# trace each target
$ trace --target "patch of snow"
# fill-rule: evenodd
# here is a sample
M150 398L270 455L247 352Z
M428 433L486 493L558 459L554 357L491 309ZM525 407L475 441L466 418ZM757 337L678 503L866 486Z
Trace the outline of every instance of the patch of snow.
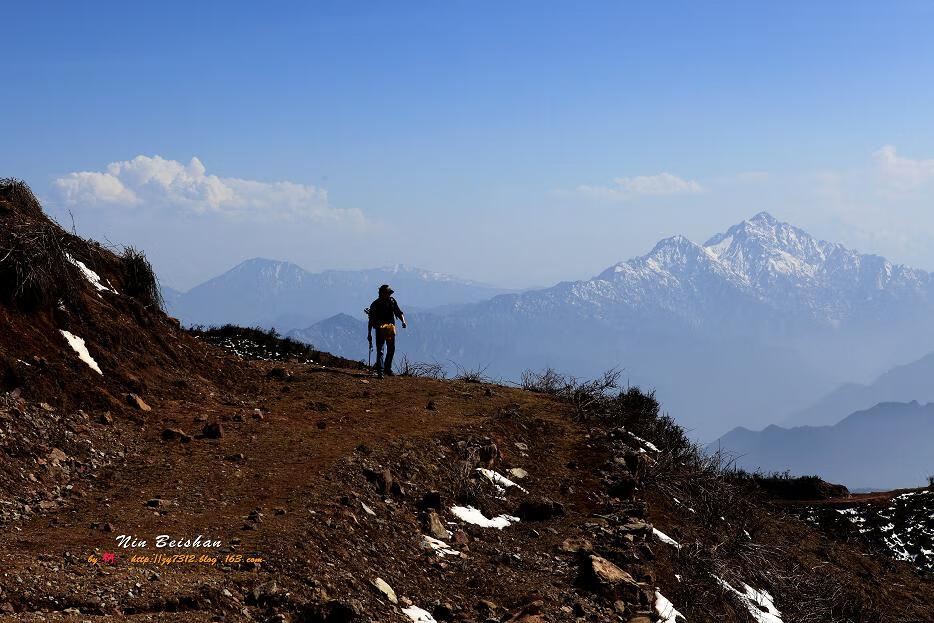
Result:
M513 523L518 522L520 518L503 514L493 518L488 518L483 515L481 511L473 507L453 506L450 511L462 521L483 527L502 529Z
M81 338L65 330L60 331L74 351L78 354L79 358L95 371L99 374L103 376L102 372L95 360L91 356L86 347L84 339Z
M450 545L443 541L423 534L423 545L427 548L432 550L440 556L442 557L446 555L457 555L460 553L456 550L452 549Z
M747 584L743 583L744 592L740 592L724 580L716 576L713 577L726 589L733 593L746 607L750 614L757 623L783 623L779 610L775 607L773 599L767 591L759 591L751 587Z
M676 610L672 603L657 590L655 591L655 609L660 618L658 623L677 623L680 621L686 621L686 617Z
M415 623L436 623L436 621L430 613L425 610L413 605L402 609L402 612L407 616Z
M653 532L656 538L660 541L667 544L672 546L678 549L681 547L679 543L658 529L653 527Z
M626 430L629 435L637 441L642 444L647 448L657 453L661 451L656 446L648 441L636 435L630 431Z
M103 284L99 275L94 271L90 269L82 262L74 258L69 254L65 254L68 261L77 267L87 281L99 291L108 291L117 294L115 290Z
M527 490L520 486L515 482L493 470L482 468L477 468L476 471L480 473L488 479L497 489L497 491L502 492L512 487L516 488L526 494Z

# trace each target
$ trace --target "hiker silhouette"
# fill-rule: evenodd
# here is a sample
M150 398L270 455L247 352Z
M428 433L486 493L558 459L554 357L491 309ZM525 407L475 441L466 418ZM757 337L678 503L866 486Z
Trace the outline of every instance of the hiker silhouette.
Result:
M369 317L368 328L368 340L371 350L373 339L372 333L375 328L377 353L375 367L378 377L392 376L392 362L395 350L396 318L400 319L403 328L408 327L403 313L395 299L391 296L395 291L387 284L380 285L378 298L372 302L367 312ZM385 362L383 358L383 348L385 344L386 349Z

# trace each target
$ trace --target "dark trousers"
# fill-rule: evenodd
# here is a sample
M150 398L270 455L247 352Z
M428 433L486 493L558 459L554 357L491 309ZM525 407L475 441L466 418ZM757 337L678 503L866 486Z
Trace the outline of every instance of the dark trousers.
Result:
M395 348L395 341L394 336L384 336L383 331L377 330L376 341L377 354L376 359L376 368L378 371L385 370L388 374L392 369L392 364ZM385 342L386 351L385 364L383 361L383 348Z

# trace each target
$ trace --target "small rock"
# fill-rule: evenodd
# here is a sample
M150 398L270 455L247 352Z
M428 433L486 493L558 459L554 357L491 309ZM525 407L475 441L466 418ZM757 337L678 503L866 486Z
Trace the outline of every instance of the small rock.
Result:
M562 504L553 501L547 498L538 498L540 499L525 500L520 503L515 514L525 521L544 521L557 516L563 516L565 512Z
M266 375L269 378L279 380L283 380L287 379L289 375L285 369L281 367L274 367L269 370Z
M146 506L153 508L159 508L167 506L168 501L161 498L157 497L151 499L146 502Z
M419 504L422 509L442 509L442 499L439 491L429 491L423 495Z
M140 410L145 412L149 412L153 409L138 395L134 393L130 393L126 395L126 399L129 405L135 407Z
M590 555L588 569L590 578L595 584L597 589L605 595L615 600L629 598L630 601L637 601L639 596L640 588L632 576L604 558L594 555Z
M191 441L191 437L178 428L167 428L162 431L161 435L162 441L179 441L183 443L187 443Z
M589 553L593 551L593 546L586 538L571 538L563 541L559 548L560 551L567 553Z
M511 468L508 472L513 479L520 480L525 480L528 476L528 472L521 468Z
M108 411L99 415L98 420L99 423L105 425L112 425L114 420L110 412Z
M514 446L518 449L523 452L527 452L529 450L529 446L525 443L519 442L514 442Z
M63 451L58 448L53 448L48 456L49 460L54 463L59 462L66 461L68 457Z
M378 577L374 578L376 579L371 580L371 584L380 592L389 599L390 602L394 604L398 604L398 599L394 591L385 581Z
M441 540L447 540L452 535L444 526L439 516L435 511L429 512L427 522L429 531L434 538Z
M429 399L426 405L426 409L430 411L434 411L436 410L436 406L434 401Z
M453 543L460 547L466 547L469 543L469 537L464 530L457 530L453 535Z
M253 603L258 604L264 603L279 592L279 588L275 580L263 583L253 588L249 595Z
M214 421L216 422L210 422L204 425L202 429L202 434L205 438L214 439L220 439L223 435L223 428L220 422Z
M620 600L616 600L613 605L614 610L617 614L622 615L626 612L626 605L624 601Z
M449 621L454 619L454 611L452 606L447 603L436 602L431 608L431 612L434 618L438 621Z

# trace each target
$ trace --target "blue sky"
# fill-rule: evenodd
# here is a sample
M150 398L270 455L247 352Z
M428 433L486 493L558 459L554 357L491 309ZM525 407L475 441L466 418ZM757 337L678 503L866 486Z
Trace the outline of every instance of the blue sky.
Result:
M185 288L256 254L293 260L312 270L407 263L509 286L524 286L592 276L613 262L646 252L658 238L681 232L699 241L764 208L825 238L934 270L934 39L930 35L934 4L908 1L895 3L838 2L572 3L531 2L291 3L17 3L3 9L8 27L0 44L2 136L0 174L25 178L59 219L70 209L80 233L146 248L167 284ZM110 163L127 162L145 157L105 178Z

